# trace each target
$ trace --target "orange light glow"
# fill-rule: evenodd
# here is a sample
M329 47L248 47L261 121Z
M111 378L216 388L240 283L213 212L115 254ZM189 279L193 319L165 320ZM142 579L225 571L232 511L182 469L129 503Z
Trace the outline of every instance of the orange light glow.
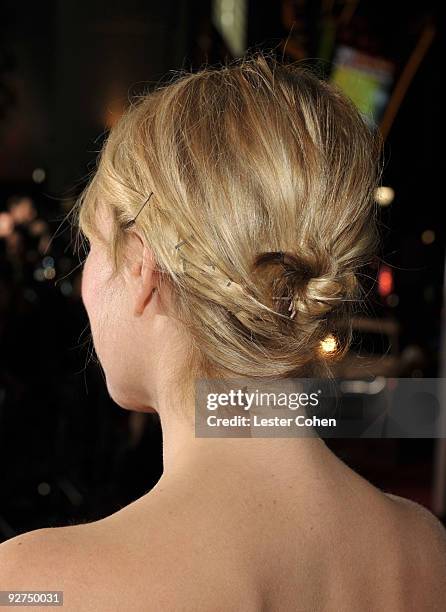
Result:
M381 297L385 297L393 292L393 274L391 269L387 266L383 266L379 271L378 280L378 292Z

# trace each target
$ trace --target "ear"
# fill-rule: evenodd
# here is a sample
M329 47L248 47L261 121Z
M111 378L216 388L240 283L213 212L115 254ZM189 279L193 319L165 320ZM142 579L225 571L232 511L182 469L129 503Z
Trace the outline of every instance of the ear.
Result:
M155 262L152 251L143 244L139 250L138 259L132 266L131 271L135 286L134 307L134 312L135 316L141 316L150 300L156 288L156 281Z

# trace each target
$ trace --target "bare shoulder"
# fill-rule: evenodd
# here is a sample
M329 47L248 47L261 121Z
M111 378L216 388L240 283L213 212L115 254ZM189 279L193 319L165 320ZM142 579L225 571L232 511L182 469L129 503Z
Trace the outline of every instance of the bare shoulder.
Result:
M79 553L82 547L81 541L84 536L81 529L74 531L72 527L59 527L38 529L14 537L0 545L0 582L2 590L35 590L68 591L72 596L75 592L73 586L83 579L85 566ZM75 533L79 534L79 539L75 538Z
M123 580L118 568L113 566L113 561L118 555L125 564L120 549L113 545L100 529L95 529L93 524L38 529L17 536L0 545L0 583L2 590L16 590L63 591L64 608L70 611L81 610L85 612L117 609L111 585L119 586ZM43 607L51 611L54 607Z
M10 539L0 545L0 575L3 584L7 582L20 583L24 576L32 578L32 572L38 570L43 580L44 576L41 571L44 567L45 562L67 559L66 553L72 539L70 528L43 528L24 533ZM59 566L61 572L64 568Z
M52 533L53 529L38 529L12 538L0 545L0 584L2 590L13 591L63 591L66 583L63 577L64 568L60 566L66 558L61 552L63 548L61 541L56 547ZM61 567L56 580L49 569L53 566ZM50 606L46 606L42 609L50 610Z
M446 529L438 517L427 508L419 503L409 499L388 493L384 494L397 504L403 511L406 516L419 524L419 527L425 531L430 531L434 537L438 537L440 544L446 545Z
M221 609L215 597L216 581L209 568L209 580L197 582L197 576L207 570L195 562L191 549L180 545L181 555L173 542L169 542L169 534L159 532L150 534L150 528L140 532L137 539L130 521L115 523L98 521L89 524L64 527L39 529L20 535L0 544L0 589L5 590L63 591L63 608L69 612L110 612L128 609L147 612L156 611L175 612L181 608L209 612L213 609L209 602L215 601L215 609ZM38 607L49 612L54 607ZM226 599L230 600L231 594L226 593Z
M402 531L405 535L407 540L413 547L416 551L421 565L426 567L427 572L434 576L435 572L444 579L446 584L446 529L437 516L424 506L412 500L395 495L386 493L386 495L394 504L397 509L397 516L400 521Z

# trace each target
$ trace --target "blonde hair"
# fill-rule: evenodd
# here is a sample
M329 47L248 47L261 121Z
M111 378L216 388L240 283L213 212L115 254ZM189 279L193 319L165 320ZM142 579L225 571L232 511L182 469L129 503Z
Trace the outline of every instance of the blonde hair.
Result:
M188 375L217 378L235 376L284 378L329 374L331 362L344 356L351 342L351 315L362 294L357 271L371 259L378 243L374 192L379 180L381 142L378 133L369 128L351 101L300 62L285 65L266 53L258 52L222 66L201 68L197 73L178 72L174 79L133 100L124 115L111 130L101 152L96 172L76 204L77 226L84 235L105 241L117 273L125 250L126 227L138 214L135 223L154 254L162 283L169 284L173 317L180 323L189 340ZM108 238L98 235L95 218L98 202L108 207L113 216L113 230ZM331 333L336 339L336 351L320 351L321 344ZM150 202L139 211L151 192Z

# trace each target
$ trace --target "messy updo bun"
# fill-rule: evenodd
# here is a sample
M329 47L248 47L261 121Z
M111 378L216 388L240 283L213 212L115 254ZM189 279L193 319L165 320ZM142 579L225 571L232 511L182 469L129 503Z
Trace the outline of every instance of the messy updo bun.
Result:
M102 151L97 172L78 202L80 230L87 236L97 234L93 213L99 200L113 212L114 228L107 244L117 270L122 262L127 227L150 192L153 196L134 221L154 253L160 273L160 295L168 284L171 312L189 338L188 372L203 376L291 377L315 375L345 353L351 340L350 320L353 306L362 298L357 270L370 260L378 243L373 194L379 179L380 140L348 99L338 89L316 76L300 62L284 66L271 55L258 52L224 66L202 68L198 73L178 72L172 80L135 99L128 110L113 128ZM321 343L330 335L336 339L334 351L320 351Z

